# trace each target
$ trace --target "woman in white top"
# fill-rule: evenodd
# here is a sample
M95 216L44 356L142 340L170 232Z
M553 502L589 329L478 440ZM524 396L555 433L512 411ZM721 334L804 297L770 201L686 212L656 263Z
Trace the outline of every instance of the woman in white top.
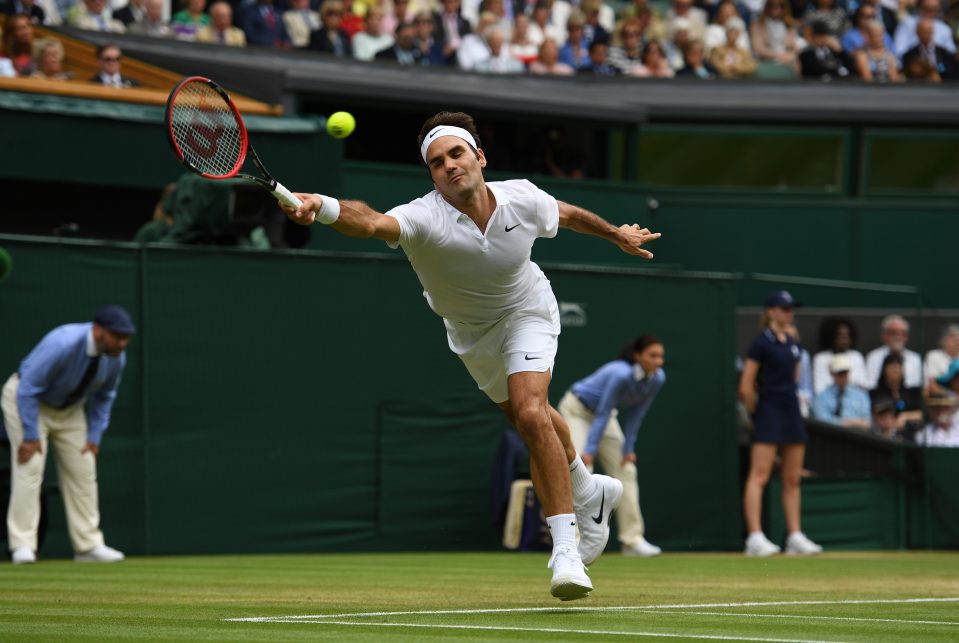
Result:
M941 349L933 349L926 354L923 366L923 372L927 380L929 389L936 389L935 379L947 371L951 362L959 357L959 324L950 324L945 329L940 340Z
M813 358L813 383L814 391L817 395L832 383L832 377L829 371L829 363L834 355L843 354L847 357L851 365L850 378L850 383L867 391L872 387L867 378L864 356L855 348L857 335L856 330L851 321L845 318L833 316L823 319L819 327L820 350Z

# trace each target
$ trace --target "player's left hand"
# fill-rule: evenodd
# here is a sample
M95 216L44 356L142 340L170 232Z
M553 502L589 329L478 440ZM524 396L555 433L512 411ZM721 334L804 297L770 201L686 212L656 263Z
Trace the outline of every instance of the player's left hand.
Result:
M641 247L645 244L661 237L661 233L652 233L648 228L644 228L636 224L629 225L625 224L619 227L619 236L617 244L624 252L642 257L646 259L651 259L655 256L650 252Z
M81 455L85 453L90 452L96 458L98 455L99 449L98 445L88 442L81 451Z

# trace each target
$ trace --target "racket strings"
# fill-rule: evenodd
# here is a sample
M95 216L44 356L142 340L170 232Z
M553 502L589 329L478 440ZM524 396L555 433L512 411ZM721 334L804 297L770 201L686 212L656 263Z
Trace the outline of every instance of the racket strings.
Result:
M189 82L176 95L170 114L170 125L173 137L185 160L204 174L221 177L233 175L242 164L245 150L242 126L227 102L215 89L202 82Z

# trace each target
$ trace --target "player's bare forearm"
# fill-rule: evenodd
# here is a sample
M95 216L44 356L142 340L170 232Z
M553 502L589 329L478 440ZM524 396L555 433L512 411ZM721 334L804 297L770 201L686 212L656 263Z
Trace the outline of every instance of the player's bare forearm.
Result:
M579 233L597 236L613 243L626 253L649 259L653 259L653 254L641 246L660 237L661 233L653 233L637 224L627 224L617 227L611 224L598 215L583 208L558 200L559 210L559 226Z
M337 201L339 208L339 214L335 221L327 226L345 235L362 238L375 238L394 243L399 239L400 228L397 220L378 212L362 201L341 199ZM332 199L334 197L321 197L315 194L293 193L302 201L302 205L294 209L280 203L289 218L300 225L310 225L314 223L323 203L324 198Z

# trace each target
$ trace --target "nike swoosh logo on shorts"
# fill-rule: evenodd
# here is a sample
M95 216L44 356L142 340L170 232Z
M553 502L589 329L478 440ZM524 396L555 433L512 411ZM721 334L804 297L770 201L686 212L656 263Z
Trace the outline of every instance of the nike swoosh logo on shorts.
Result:
M601 500L601 505L599 511L598 516L594 517L591 516L591 519L597 524L602 524L603 513L605 498L605 488L602 492L603 494Z
M514 226L510 227L509 226L505 227L505 231L508 232L512 230L519 226L521 224L515 224Z

